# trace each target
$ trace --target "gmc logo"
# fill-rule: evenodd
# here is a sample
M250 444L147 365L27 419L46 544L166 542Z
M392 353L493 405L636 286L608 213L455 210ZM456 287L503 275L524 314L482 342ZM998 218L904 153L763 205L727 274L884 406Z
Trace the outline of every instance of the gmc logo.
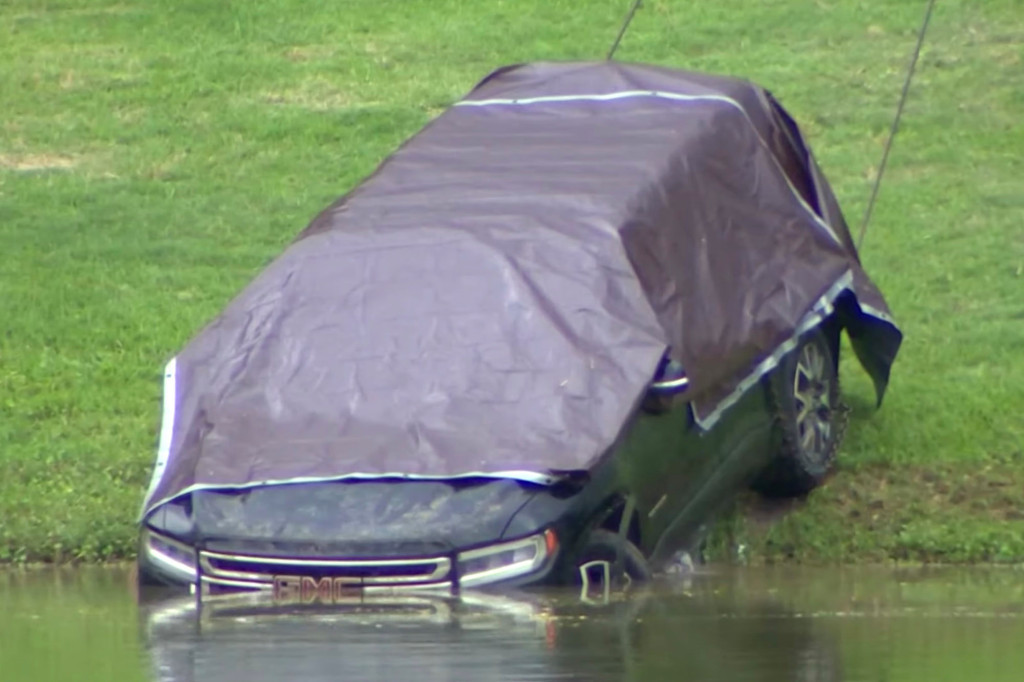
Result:
M318 602L331 603L354 595L358 595L361 591L361 579L348 577L330 577L316 578L309 576L292 576L282 575L273 577L273 597L275 601L294 603L314 603Z

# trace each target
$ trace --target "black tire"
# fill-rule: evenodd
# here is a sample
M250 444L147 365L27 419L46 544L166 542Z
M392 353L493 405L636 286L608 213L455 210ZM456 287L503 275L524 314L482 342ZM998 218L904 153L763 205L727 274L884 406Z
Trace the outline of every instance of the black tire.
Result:
M785 356L768 380L769 405L775 416L776 440L779 444L778 452L772 461L754 482L753 489L768 497L793 497L805 495L821 484L831 471L845 428L847 411L840 398L837 353L837 334L828 334L820 327L803 336L795 350Z
M580 566L595 561L607 561L612 565L611 576L614 586L631 582L641 582L649 580L653 577L653 572L645 556L631 541L613 532L602 529L595 529L590 532L585 542L568 567L565 582L572 585L581 586Z

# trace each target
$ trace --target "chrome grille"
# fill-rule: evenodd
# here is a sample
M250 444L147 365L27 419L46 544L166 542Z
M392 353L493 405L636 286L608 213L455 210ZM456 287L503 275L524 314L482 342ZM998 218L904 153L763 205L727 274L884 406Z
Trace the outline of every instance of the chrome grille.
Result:
M445 583L451 571L451 560L447 557L410 558L406 559L316 559L246 555L200 550L199 557L202 580L207 583L239 587L267 589L272 586L275 576L299 576L316 578L347 578L354 584L370 587L379 586L426 586Z

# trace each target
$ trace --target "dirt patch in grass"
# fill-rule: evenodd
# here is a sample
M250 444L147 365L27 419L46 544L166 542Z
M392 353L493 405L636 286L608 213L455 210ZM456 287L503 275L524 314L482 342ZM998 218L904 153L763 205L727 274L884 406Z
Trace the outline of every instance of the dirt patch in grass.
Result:
M20 12L12 16L15 21L33 20L50 18L55 16L66 17L91 17L109 15L122 15L140 12L139 8L129 5L117 4L104 7L92 8L52 8L48 7L34 11Z
M874 465L841 472L804 500L766 500L752 494L741 499L715 532L711 545L712 559L764 563L791 561L816 563L858 560L958 563L988 562L1024 563L1024 486L1020 485L1022 453L1012 453L984 465L940 464L931 467Z
M262 93L262 101L269 104L294 106L316 111L345 109L353 105L354 101L347 92L343 91L326 78L316 78L301 82L294 87L275 91L266 91Z
M0 153L0 168L23 172L50 170L66 170L74 167L78 164L73 157L67 155L46 153L36 154L6 154Z
M320 61L334 57L337 52L337 47L326 45L297 45L286 49L283 53L284 57L290 61L295 62Z

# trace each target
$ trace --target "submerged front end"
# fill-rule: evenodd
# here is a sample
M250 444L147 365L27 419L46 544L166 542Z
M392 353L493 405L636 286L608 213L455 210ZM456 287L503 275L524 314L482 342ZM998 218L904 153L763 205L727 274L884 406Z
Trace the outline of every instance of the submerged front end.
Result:
M547 494L543 487L507 479L457 482L419 481L372 481L285 485L238 491L199 491L161 505L145 518L140 535L139 572L142 583L197 588L203 594L239 590L269 590L278 600L329 600L354 593L414 589L457 591L496 583L523 584L545 581L555 566L559 543L553 524L516 523L516 515L536 494Z

